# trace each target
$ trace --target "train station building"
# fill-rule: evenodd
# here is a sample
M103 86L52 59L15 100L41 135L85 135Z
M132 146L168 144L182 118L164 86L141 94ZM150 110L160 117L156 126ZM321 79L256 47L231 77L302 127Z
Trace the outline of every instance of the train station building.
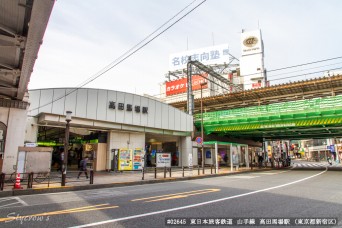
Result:
M28 115L29 119L26 129L26 142L36 142L40 146L51 146L57 148L63 148L66 122L64 117L67 111L72 111L72 119L70 123L69 158L68 163L77 165L76 152L82 151L83 155L89 157L93 162L94 170L98 171L114 169L116 157L119 151L125 151L128 166L122 170L134 170L134 161L139 162L146 151L146 156L149 160L150 165L155 165L157 153L169 153L169 158L172 158L173 165L189 166L189 156L192 156L192 147L193 117L176 108L151 98L124 92L99 89L73 88L52 88L50 89L29 90L30 104ZM135 152L143 152L133 154Z

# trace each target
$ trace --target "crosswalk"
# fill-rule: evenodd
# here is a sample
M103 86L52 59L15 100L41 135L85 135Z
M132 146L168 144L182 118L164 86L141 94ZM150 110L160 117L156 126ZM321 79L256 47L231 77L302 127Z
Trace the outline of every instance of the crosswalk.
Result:
M327 168L325 167L332 168L342 168L342 165L338 163L336 163L331 165L327 162L325 163L293 163L292 166L294 168Z

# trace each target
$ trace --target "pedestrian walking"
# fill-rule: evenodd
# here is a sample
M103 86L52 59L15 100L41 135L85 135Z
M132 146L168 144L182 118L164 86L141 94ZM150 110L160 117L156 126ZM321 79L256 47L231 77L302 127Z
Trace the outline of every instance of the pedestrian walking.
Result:
M80 172L78 174L77 178L78 180L83 171L85 173L87 180L88 178L87 167L88 157L85 157L85 158L81 160L80 165L80 170L79 168Z
M262 167L263 157L262 155L258 155L258 161L259 165L258 163L259 167L260 169Z

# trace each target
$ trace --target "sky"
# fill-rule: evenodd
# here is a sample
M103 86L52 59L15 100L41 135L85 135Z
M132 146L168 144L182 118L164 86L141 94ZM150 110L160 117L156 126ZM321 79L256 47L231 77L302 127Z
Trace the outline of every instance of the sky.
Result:
M339 24L342 20L342 1L335 0L208 0L155 39L132 55L84 87L114 90L138 94L160 95L160 86L166 80L165 75L169 70L169 56L174 53L216 45L229 44L230 54L239 59L241 55L240 38L242 29L249 30L261 29L264 45L265 65L271 85L313 78L323 75L321 71L342 68L342 52L342 28ZM112 63L119 57L138 43L191 3L190 7L180 15L183 15L204 0L121 0L56 0L34 68L29 85L29 89L68 87L77 87ZM292 68L286 67L324 60L333 58L338 59ZM280 68L287 68L281 71L271 71Z

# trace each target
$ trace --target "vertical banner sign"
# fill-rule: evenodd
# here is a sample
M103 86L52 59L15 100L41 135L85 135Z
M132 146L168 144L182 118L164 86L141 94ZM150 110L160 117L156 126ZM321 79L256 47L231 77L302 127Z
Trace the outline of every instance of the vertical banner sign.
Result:
M133 170L142 170L143 165L144 151L140 148L136 148L133 152Z
M118 164L118 168L120 171L131 170L132 170L132 150L126 149L120 149L119 152Z
M156 156L156 167L171 167L171 153L157 153Z
M188 158L189 166L189 167L193 167L193 158L192 153L190 153Z

